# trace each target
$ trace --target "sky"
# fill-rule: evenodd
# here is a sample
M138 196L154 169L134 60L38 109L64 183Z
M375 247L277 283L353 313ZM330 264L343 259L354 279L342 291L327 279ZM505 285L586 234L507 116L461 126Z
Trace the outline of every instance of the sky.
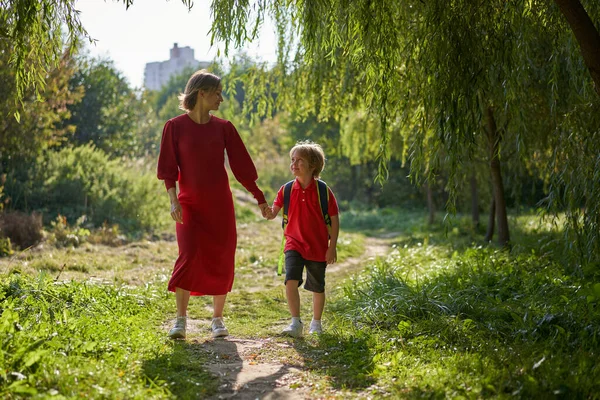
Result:
M95 44L86 45L92 56L103 56L113 60L117 69L121 71L133 87L142 87L145 63L167 60L174 43L181 47L190 46L195 52L195 58L200 61L212 61L217 55L218 43L211 48L209 32L211 23L210 8L211 0L194 0L194 5L191 11L179 0L135 0L132 6L126 10L123 0L78 0L75 8L81 11L80 18L84 27L92 38L96 40ZM273 26L268 20L263 26L259 37L260 41L247 46L244 50L251 56L260 61L274 62L276 58L276 40ZM230 56L237 52L230 47ZM221 43L221 56L225 48Z

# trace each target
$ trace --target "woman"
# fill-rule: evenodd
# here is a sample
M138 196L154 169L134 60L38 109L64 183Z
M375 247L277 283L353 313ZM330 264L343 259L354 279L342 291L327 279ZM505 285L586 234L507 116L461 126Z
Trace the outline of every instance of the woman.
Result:
M202 70L193 74L186 85L185 92L179 96L181 109L187 112L167 121L164 127L158 163L157 176L164 181L171 203L171 216L177 222L176 229L179 253L168 288L176 294L177 316L175 325L168 335L172 339L186 338L187 309L190 296L213 295L213 318L211 326L213 337L227 336L228 332L222 319L227 293L231 291L234 277L234 260L237 237L233 202L225 165L225 150L231 168L236 178L255 198L264 217L268 208L263 192L258 188L256 169L238 133L232 123L211 115L210 111L218 110L223 99L221 81L218 76ZM176 181L179 181L179 195L176 191Z

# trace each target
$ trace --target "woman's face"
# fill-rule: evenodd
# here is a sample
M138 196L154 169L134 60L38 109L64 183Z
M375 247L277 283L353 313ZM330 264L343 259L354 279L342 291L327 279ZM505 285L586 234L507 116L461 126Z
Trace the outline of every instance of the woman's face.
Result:
M312 176L313 168L310 168L308 160L296 151L295 150L292 154L290 162L290 169L294 176Z
M218 110L221 102L223 101L222 92L222 86L223 85L219 84L218 88L212 91L201 91L200 94L205 109L212 110Z

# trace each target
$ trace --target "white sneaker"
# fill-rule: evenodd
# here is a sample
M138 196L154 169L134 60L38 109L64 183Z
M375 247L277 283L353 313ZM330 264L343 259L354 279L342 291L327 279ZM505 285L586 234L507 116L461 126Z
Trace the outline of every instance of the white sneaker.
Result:
M302 336L303 334L303 324L302 322L298 322L296 323L292 323L287 327L283 329L282 334L297 338Z
M224 337L229 335L227 328L225 326L221 317L217 318L213 318L211 326L212 333L212 337L215 338L220 337Z
M188 317L185 316L181 317L177 317L174 327L170 330L168 334L169 338L174 339L185 339L186 335L186 330L187 318Z
M309 334L321 334L322 332L322 326L321 321L315 321L313 320L310 325L309 332Z

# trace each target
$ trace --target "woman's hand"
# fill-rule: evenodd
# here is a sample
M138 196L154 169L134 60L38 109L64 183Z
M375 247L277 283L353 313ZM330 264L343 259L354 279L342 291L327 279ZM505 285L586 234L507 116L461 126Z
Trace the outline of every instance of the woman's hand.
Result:
M272 213L271 209L268 204L268 203L263 203L258 205L261 211L263 218L270 219L269 217L273 214Z
M183 224L182 209L182 208L178 200L179 199L173 199L171 202L171 215L172 219L178 223L179 223Z

